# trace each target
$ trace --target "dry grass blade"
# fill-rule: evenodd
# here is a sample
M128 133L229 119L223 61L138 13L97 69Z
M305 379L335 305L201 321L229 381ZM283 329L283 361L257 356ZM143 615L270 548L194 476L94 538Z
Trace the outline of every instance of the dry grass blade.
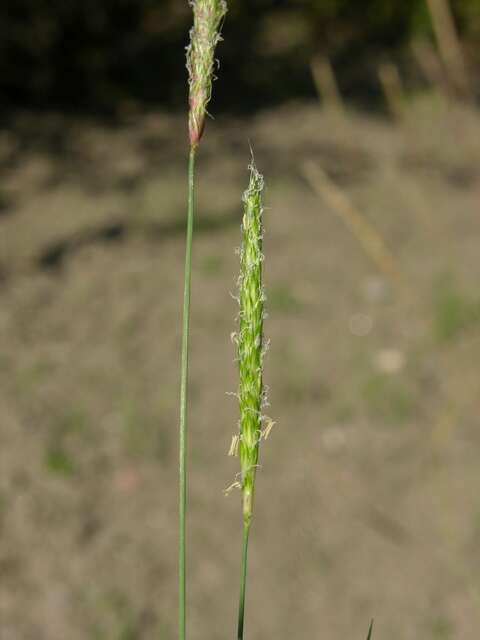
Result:
M332 66L328 58L321 56L315 56L311 62L311 68L313 80L319 97L323 106L328 109L334 112L340 113L344 113L344 106L341 94L335 76Z
M467 100L471 100L472 94L469 76L462 48L455 24L450 5L448 0L427 0L428 7L430 12L433 27L437 39L439 51L444 63L452 88L459 98Z
M303 174L314 191L327 203L330 208L336 212L357 239L367 255L382 273L398 285L404 285L403 277L397 266L395 259L379 233L354 206L347 195L335 184L331 180L319 166L314 161L309 161L302 164Z
M404 115L405 98L401 78L397 66L392 62L385 62L379 65L378 74L389 112L394 119L401 121Z
M433 89L439 92L443 98L448 99L449 93L444 70L436 50L432 44L425 40L417 40L412 43L411 48L413 57L421 73Z

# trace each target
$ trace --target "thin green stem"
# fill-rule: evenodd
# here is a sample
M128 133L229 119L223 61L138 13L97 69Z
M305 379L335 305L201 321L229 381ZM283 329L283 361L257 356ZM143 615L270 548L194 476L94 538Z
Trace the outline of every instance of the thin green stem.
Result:
M242 553L241 556L241 571L240 594L239 604L237 640L243 640L245 605L246 583L247 572L248 552L248 546L250 527L250 520L244 520L243 531Z
M188 390L188 354L191 286L191 262L194 208L194 191L195 145L190 148L188 175L188 205L184 283L183 316L183 325L181 359L180 421L179 442L179 559L178 563L179 581L179 640L185 640L186 634L186 519L187 485L186 448L187 440L187 412Z

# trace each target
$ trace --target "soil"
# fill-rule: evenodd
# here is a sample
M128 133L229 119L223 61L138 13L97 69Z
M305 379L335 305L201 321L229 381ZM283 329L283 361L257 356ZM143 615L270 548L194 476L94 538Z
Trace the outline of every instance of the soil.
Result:
M265 375L275 427L262 448L250 552L246 629L248 640L325 638L340 640L365 638L371 618L375 619L374 638L393 640L476 640L480 624L479 537L480 532L479 415L480 308L479 277L480 120L477 112L426 95L413 99L401 123L363 113L325 113L315 104L292 104L237 121L221 116L209 123L199 153L192 307L188 543L188 633L190 640L234 638L239 576L241 521L239 494L222 492L236 477L238 461L226 455L237 423L235 354L230 339L237 311L235 300L242 192L247 186L250 143L265 181L265 273L268 313L266 335L270 341ZM180 338L185 214L186 133L183 115L146 114L112 125L54 114L18 113L0 136L0 460L0 619L2 640L126 640L176 637L177 449ZM390 251L402 281L390 280L332 204L320 196L304 173L305 162L316 163Z

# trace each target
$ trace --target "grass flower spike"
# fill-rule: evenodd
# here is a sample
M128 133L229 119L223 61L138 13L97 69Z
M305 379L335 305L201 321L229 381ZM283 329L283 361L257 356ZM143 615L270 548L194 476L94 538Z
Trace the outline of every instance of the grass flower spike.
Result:
M220 31L223 19L227 10L226 0L190 0L194 15L194 24L190 32L190 44L187 50L187 67L189 74L189 84L190 88L189 101L190 105L189 120L190 145L194 147L199 143L203 132L207 106L211 97L215 60L214 55L216 46L221 39Z
M241 470L241 483L244 521L248 524L252 516L255 478L258 461L259 444L262 433L262 408L264 401L263 378L263 341L264 295L262 280L262 264L263 260L262 247L262 207L261 194L263 187L263 179L252 162L250 169L250 184L243 197L244 211L242 226L242 245L240 255L239 298L240 311L239 318L239 332L237 338L239 373L240 432L238 446Z
M273 423L270 421L264 426L265 417L261 413L266 402L263 378L264 338L263 340L264 304L265 297L262 280L262 238L263 234L262 217L263 212L262 201L263 179L252 160L249 186L243 196L244 210L242 225L242 244L240 252L240 274L238 282L240 311L239 316L239 331L235 337L239 367L239 388L238 392L240 415L238 435L234 436L230 453L238 453L240 461L240 481L235 484L241 488L243 516L243 536L240 597L238 623L238 640L243 638L248 541L253 508L256 472L258 465L260 439L267 437Z

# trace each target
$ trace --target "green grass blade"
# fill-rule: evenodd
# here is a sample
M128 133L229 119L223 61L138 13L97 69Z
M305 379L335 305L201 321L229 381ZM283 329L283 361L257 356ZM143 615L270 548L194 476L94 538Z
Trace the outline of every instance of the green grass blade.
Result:
M367 638L366 640L370 640L372 639L373 629L374 620L372 618L370 625L368 633Z
M240 594L238 620L237 635L237 640L243 640L244 636L245 599L246 589L247 565L248 543L249 537L250 523L244 523L243 534L242 554L241 561L241 577Z

